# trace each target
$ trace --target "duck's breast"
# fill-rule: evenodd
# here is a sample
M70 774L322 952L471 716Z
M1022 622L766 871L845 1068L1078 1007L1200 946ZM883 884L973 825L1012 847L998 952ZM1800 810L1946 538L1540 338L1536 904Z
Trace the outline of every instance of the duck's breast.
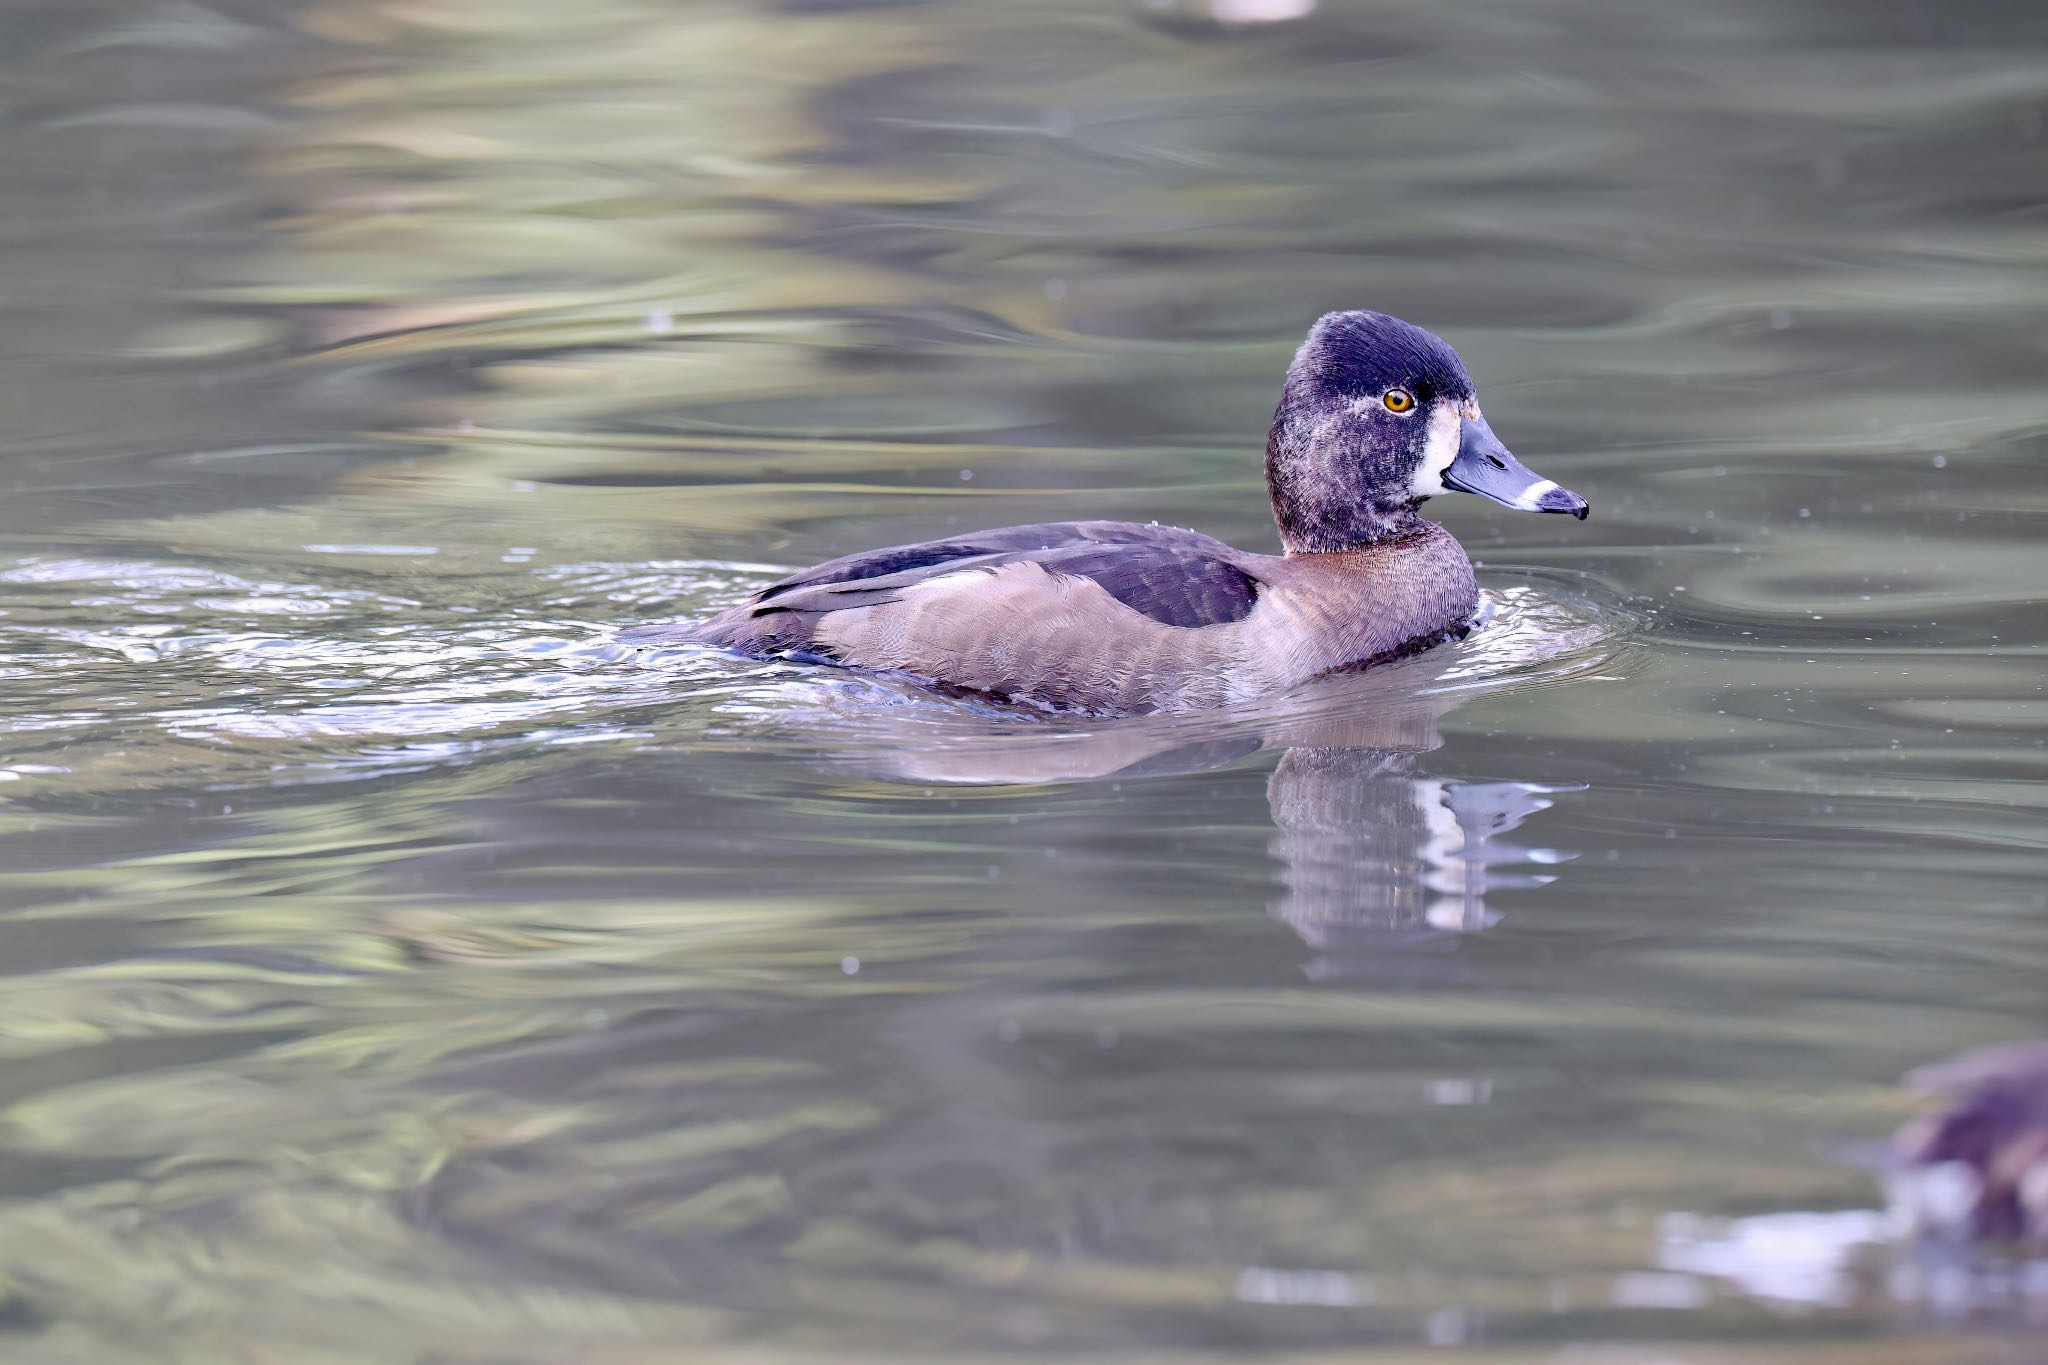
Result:
M1472 621L1478 607L1478 590L1471 564L1457 540L1441 528L1425 522L1423 532L1400 540L1341 552L1293 555L1265 574L1271 587L1247 621L1247 646L1254 654L1271 660L1290 685L1426 645L1461 631Z

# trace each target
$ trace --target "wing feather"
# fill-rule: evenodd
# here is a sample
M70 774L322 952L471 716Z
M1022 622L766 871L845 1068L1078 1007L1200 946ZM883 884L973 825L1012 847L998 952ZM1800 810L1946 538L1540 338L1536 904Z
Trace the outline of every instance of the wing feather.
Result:
M1241 564L1238 552L1211 537L1173 528L1109 522L1036 524L846 556L790 576L759 592L748 605L751 617L781 614L820 614L898 602L905 591L943 575L996 570L1012 563L1034 563L1058 577L1091 579L1125 606L1161 624L1193 628L1241 621L1254 607L1260 581Z

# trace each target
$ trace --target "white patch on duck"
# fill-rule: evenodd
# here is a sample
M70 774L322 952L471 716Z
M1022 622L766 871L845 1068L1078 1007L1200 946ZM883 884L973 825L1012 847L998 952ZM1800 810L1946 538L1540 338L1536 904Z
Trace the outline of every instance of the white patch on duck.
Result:
M1439 400L1430 410L1423 458L1411 482L1410 493L1419 498L1429 498L1449 491L1443 482L1444 473L1457 456L1462 440L1461 422L1468 416L1477 416L1477 407L1466 408L1449 400Z

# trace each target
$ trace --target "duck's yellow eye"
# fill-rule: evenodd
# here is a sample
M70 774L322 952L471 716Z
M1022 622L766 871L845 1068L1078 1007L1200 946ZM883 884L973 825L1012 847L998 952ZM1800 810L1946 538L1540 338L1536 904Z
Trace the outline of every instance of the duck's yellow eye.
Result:
M1383 402L1388 411L1399 414L1407 412L1415 406L1415 399L1407 390L1395 388L1386 392L1383 396Z

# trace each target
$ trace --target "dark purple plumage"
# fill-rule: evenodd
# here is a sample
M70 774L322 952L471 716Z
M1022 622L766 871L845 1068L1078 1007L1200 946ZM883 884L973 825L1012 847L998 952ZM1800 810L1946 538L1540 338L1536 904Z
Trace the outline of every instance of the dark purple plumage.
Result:
M1404 535L1419 522L1408 480L1422 460L1428 436L1427 414L1439 399L1468 404L1473 396L1472 382L1456 352L1432 333L1386 314L1359 310L1326 314L1314 326L1290 365L1269 434L1265 472L1277 522L1288 551L1335 552ZM1406 416L1387 412L1376 400L1395 387L1409 391L1416 403Z
M1457 352L1432 333L1390 315L1366 310L1326 313L1312 328L1289 371L1281 407L1284 412L1292 404L1346 403L1357 398L1376 398L1394 386L1406 387L1424 408L1440 396L1468 402L1475 395L1472 382Z
M1945 1108L1909 1123L1895 1138L1895 1153L1908 1172L1958 1164L1976 1183L1960 1230L1970 1236L1994 1240L2048 1240L2048 1041L2034 1041L1974 1051L1913 1073L1908 1081L1916 1091L1945 1098Z

